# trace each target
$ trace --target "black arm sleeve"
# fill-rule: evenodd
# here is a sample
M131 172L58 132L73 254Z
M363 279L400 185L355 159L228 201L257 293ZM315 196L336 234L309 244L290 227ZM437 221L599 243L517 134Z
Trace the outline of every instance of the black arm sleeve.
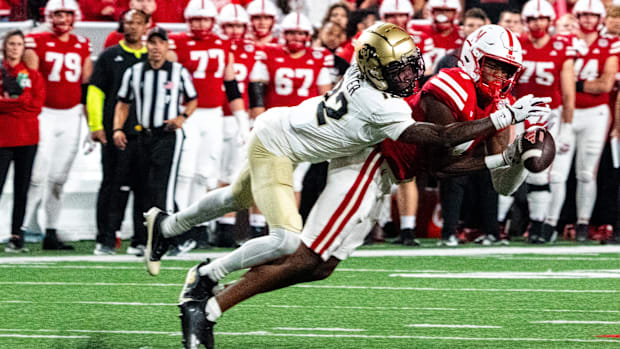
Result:
M249 104L250 108L259 107L264 107L264 92L265 84L261 82L250 82L248 87L249 99Z
M87 99L88 83L82 83L81 86L81 96L80 103L86 105Z
M232 79L234 80L225 80L224 83L225 90L228 102L229 101L230 102L238 98L241 98L241 94L238 88L238 84L236 80Z

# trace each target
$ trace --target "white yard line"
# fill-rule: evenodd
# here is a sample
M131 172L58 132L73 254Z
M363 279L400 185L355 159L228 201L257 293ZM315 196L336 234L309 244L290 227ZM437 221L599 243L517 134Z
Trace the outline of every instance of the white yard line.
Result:
M474 308L457 308L435 307L397 307L375 306L340 306L334 305L326 306L312 305L314 306L294 305L285 305L269 304L261 305L241 304L236 307L247 308L273 308L296 309L337 309L373 311L373 310L386 311L394 310L395 311L448 311L479 312L483 311L526 312L548 312L571 313L600 313L619 314L620 310L598 310L594 309L590 310L576 309L538 309L534 308L530 309L526 308L486 308L482 309ZM139 307L150 306L178 306L178 303L155 303L133 302L84 301L70 301L64 302L60 301L54 302L40 302L21 300L0 300L0 304L74 304L97 305L126 306L135 306Z
M410 339L462 341L497 341L520 342L564 342L587 343L620 343L620 340L608 339L584 339L562 338L520 338L498 337L493 338L471 337L424 336L399 335L375 335L353 334L336 334L314 333L274 333L266 331L254 331L252 332L214 332L218 336L261 336L284 337L328 338L349 338L372 339ZM126 330L61 330L45 329L41 330L15 329L0 329L0 331L21 332L66 332L89 333L131 334L167 335L168 336L180 336L182 332L148 331ZM54 338L54 336L10 334L0 334L0 337L47 338ZM87 336L55 336L57 338L90 338Z
M552 320L548 321L532 321L529 323L551 324L590 324L609 325L620 325L620 321L584 321L564 320Z
M602 271L591 271L587 272L581 271L563 271L555 272L551 271L543 272L462 272L418 273L393 273L389 275L390 277L413 278L430 278L453 279L616 279L620 278L620 273L616 272Z
M73 336L51 335L35 335L13 334L0 334L0 337L19 338L27 338L48 339L86 339L91 338L88 336Z
M620 258L606 257L522 257L500 256L490 256L487 258L496 258L502 260L543 260L550 261L548 260L563 261L615 261L620 260Z
M456 324L408 324L410 325L406 325L406 327L419 328L457 328L478 329L495 329L502 328L501 326L483 325Z
M435 291L458 292L532 292L555 293L586 293L609 294L620 293L620 290L582 290L560 289L509 289L487 288L443 288L421 287L400 287L378 286L363 286L341 285L322 285L303 284L290 286L297 288L341 289L377 290L398 291ZM24 281L1 281L0 285L18 285L41 286L125 286L148 287L180 287L184 284L145 283L112 283L98 282L94 283L82 282L46 282Z
M566 342L589 343L620 343L620 340L606 339L582 339L560 338L519 338L499 337L491 338L469 337L455 337L435 336L385 335L340 334L324 334L302 333L272 333L265 331L257 331L253 332L215 332L216 335L241 336L262 336L285 337L338 338L382 339L408 339L437 340L466 341L493 341L526 342Z
M419 291L432 291L461 292L532 292L555 293L608 293L612 294L616 293L620 293L620 290L582 290L560 289L509 289L487 288L435 288L429 287L425 288L421 287L400 287L378 286L360 286L338 285L321 285L304 284L300 285L295 285L291 287L306 288L344 289L385 290L391 290L400 291L404 290Z
M620 246L610 245L598 246L560 246L538 247L496 247L464 248L460 249L448 248L377 250L358 250L353 253L353 257L384 257L389 256L412 257L444 256L448 257L459 256L516 255L520 254L565 255L579 255L597 253L620 253ZM0 264L10 263L49 262L143 262L143 258L139 258L131 255L101 256L87 255L77 256L73 255L63 256L35 256L1 257ZM166 257L163 261L172 260L198 261L207 258L217 258L225 255L229 252L208 252L204 253L189 253L185 255L176 257Z
M275 327L272 329L276 330L293 331L316 331L337 332L364 332L368 330L362 329L357 329L335 328L307 328L285 327Z

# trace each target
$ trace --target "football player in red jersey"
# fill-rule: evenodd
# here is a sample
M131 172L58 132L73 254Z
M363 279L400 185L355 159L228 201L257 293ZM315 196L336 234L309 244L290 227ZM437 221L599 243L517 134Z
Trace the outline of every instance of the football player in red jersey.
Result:
M361 244L376 219L376 206L386 189L390 187L393 175L397 179L409 179L426 168L450 174L460 174L473 170L489 168L493 171L496 188L506 194L515 189L524 181L526 172L521 161L517 141L506 149L510 120L522 120L526 115L535 116L549 112L548 108L535 106L550 99L527 96L509 106L504 99L508 97L521 65L521 50L516 36L497 26L485 26L475 33L462 53L469 61L460 68L447 69L431 79L413 100L414 118L437 124L451 124L460 130L454 133L487 137L500 132L487 143L492 156L460 157L455 161L446 156L432 159L432 163L423 162L430 149L396 142L382 143L381 148L368 148L354 155L332 160L327 185L305 224L297 250L291 254L265 264L255 265L235 283L213 296L212 288L222 277L215 266L217 262L203 263L190 269L179 299L183 307L192 307L192 313L184 311L183 323L184 341L193 336L208 347L213 347L213 326L222 313L254 295L301 283L324 279ZM444 155L452 151L464 151L473 141L455 149L442 148ZM445 133L447 145L451 136ZM387 94L388 99L396 96Z
M428 5L430 9L432 18L432 24L428 25L419 25L412 22L409 26L409 30L424 32L432 38L434 42L436 61L445 55L447 51L460 48L463 43L463 38L460 33L460 28L455 22L458 18L461 9L460 0L429 0Z
M247 5L247 12L250 17L252 32L251 30L252 37L256 44L263 45L271 43L276 44L278 43L278 39L274 36L272 31L278 15L278 10L274 4L269 0L255 0Z
M209 0L193 0L188 3L184 14L191 32L170 35L171 45L175 51L178 61L192 74L193 82L198 92L198 108L183 126L186 137L182 152L179 173L177 181L177 203L181 209L188 206L207 191L217 188L220 177L221 161L224 134L222 103L225 98L230 104L230 108L239 125L240 137L245 140L249 132L248 119L235 77L233 56L228 39L214 33L213 28L218 14L215 5Z
M84 123L81 116L85 113L83 105L86 97L86 87L93 69L89 39L71 33L74 23L80 19L81 13L76 0L50 0L45 7L45 18L51 30L26 36L24 61L29 68L39 70L45 82L47 94L43 109L39 117L40 135L39 146L33 169L24 226L26 231L38 231L37 213L39 205L43 203L46 214L44 249L73 249L58 240L56 233L62 202L62 191L80 144L80 130Z
M596 172L600 157L606 140L610 116L608 103L618 69L618 56L620 52L620 41L616 38L599 33L606 14L605 8L600 0L578 0L573 9L573 14L577 17L581 33L580 37L588 44L588 51L575 61L575 71L577 76L575 109L572 119L562 120L557 138L558 152L551 173L551 185L552 199L543 230L545 234L556 226L566 195L566 180L569 174L573 157L576 151L576 165L577 189L576 198L577 214L576 237L578 242L585 242L588 236L589 222L596 198Z
M248 91L249 76L255 63L256 49L254 42L246 38L250 22L249 16L242 6L234 4L228 4L220 10L218 22L223 32L231 41L231 50L234 55L234 68L236 81L244 102L244 107L247 111L249 106ZM230 109L229 103L225 100L222 106L224 111L224 129L223 146L221 160L220 187L228 185L234 180L234 175L242 166L243 157L242 150L244 149L243 142L238 131L239 126ZM217 224L217 238L230 240L234 236L233 229L235 222L235 213L230 213L218 219ZM220 245L230 245L230 243L223 241Z
M332 70L334 65L334 56L325 48L310 48L310 40L313 30L310 21L303 15L299 13L291 13L284 18L281 25L285 42L284 46L271 44L264 46L262 51L256 56L258 60L250 75L250 106L253 107L252 114L259 115L266 109L277 107L294 106L309 98L324 94L330 90L333 82ZM310 163L303 163L296 167L294 175L295 192L299 203L300 195L304 176L309 167ZM263 219L254 211L251 218L252 236L260 235L260 231L253 228L263 226ZM264 101L255 106L253 100L264 98ZM256 96L260 98L251 98Z
M419 242L415 237L415 232L416 218L418 207L418 192L415 180L399 184L397 192L398 209L400 216L400 236L395 242L400 244L418 246ZM381 5L379 11L381 19L386 22L391 23L407 30L407 24L413 16L414 11L410 2L401 0L384 0ZM434 49L433 39L424 32L408 30L413 39L423 56L425 63L426 70L425 75L430 75L432 72Z
M525 4L522 13L523 21L528 29L518 37L524 52L523 72L515 89L515 96L520 97L531 93L537 96L549 96L553 99L550 104L552 110L550 122L556 124L549 130L556 136L560 121L571 122L575 103L575 86L574 59L577 53L571 44L572 39L563 35L549 35L549 29L555 18L555 12L552 6L545 0L531 0ZM529 214L531 225L529 231L529 241L533 243L550 241L552 231L546 230L547 235L543 236L543 225L551 198L551 192L549 184L549 170L533 174L527 177Z

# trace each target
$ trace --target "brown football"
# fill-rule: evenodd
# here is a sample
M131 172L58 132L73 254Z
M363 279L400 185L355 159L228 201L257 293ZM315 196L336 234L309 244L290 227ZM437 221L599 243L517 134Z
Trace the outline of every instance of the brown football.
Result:
M545 128L540 128L523 134L521 141L522 151L521 158L526 169L531 172L536 173L541 172L548 168L552 163L555 157L556 150L554 140L550 133Z

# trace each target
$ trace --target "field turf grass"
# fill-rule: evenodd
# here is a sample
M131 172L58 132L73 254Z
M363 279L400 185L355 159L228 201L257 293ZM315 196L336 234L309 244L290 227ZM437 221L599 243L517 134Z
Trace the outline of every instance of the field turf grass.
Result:
M392 246L380 245L361 250L377 252L377 256L351 258L343 262L330 278L320 282L305 284L254 297L225 313L215 327L216 348L529 348L620 348L620 253L586 253L538 254L535 247L525 254L505 254L462 256L381 256L381 252L392 251ZM105 260L72 262L57 260L14 260L15 257L67 256L67 253L46 253L31 245L33 252L16 256L0 254L0 348L181 348L180 324L176 303L186 272L196 261L169 260L162 263L162 273L157 277L148 276L140 259L111 262ZM82 242L71 256L92 254L93 243ZM243 274L237 271L225 281L237 279Z

